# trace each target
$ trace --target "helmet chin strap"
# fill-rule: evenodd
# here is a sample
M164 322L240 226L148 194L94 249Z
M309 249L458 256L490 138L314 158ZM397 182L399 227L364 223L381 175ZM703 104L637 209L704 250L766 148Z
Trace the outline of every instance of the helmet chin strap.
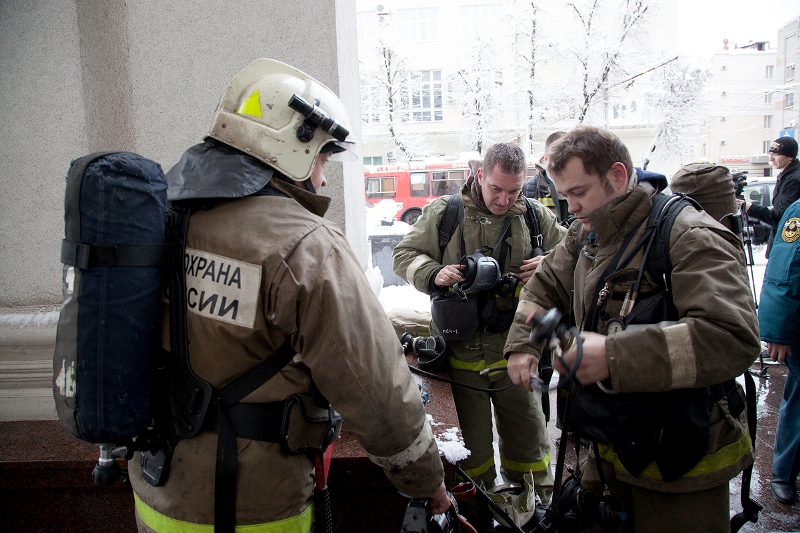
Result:
M317 193L312 181L310 177L303 182L306 186L309 191L313 194Z

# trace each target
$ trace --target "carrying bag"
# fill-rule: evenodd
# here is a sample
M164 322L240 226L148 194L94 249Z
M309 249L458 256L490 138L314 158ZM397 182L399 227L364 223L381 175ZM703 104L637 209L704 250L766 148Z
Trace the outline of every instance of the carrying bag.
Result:
M441 335L446 341L457 340L468 340L472 338L479 328L478 293L469 293L463 298L452 290L439 290L430 295L431 307L431 314L433 323Z

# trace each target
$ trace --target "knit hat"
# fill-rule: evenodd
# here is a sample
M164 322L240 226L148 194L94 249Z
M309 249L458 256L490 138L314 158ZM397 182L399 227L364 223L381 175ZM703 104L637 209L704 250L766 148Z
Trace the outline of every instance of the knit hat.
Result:
M798 144L796 140L790 137L780 137L772 142L768 151L771 153L787 156L791 158L796 158L798 153Z

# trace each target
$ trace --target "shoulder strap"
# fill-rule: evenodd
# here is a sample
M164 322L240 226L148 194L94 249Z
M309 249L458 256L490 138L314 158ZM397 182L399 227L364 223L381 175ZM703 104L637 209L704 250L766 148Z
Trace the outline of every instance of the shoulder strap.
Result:
M670 279L672 268L669 252L671 230L678 215L684 207L691 205L702 211L700 204L683 193L675 193L671 195L666 195L662 193L657 193L652 197L653 205L650 212L648 226L653 228L657 227L657 232L654 236L654 242L645 260L645 267L653 279L657 282L664 282L666 287L671 286Z
M531 243L534 257L543 254L543 239L538 219L533 203L529 198L525 197L526 209L525 220L528 227L531 239Z
M464 215L464 206L460 194L457 193L450 196L439 224L439 239L440 255L443 256L445 249L456 229L459 225L463 223ZM466 254L462 253L462 256Z

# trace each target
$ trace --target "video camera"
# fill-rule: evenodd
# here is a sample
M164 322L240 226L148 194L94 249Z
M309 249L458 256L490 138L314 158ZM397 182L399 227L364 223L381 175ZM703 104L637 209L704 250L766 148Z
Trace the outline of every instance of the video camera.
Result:
M747 184L746 177L747 179L748 172L747 170L739 171L734 168L731 172L731 178L733 182L735 190L735 194L736 198L742 199L743 189Z

